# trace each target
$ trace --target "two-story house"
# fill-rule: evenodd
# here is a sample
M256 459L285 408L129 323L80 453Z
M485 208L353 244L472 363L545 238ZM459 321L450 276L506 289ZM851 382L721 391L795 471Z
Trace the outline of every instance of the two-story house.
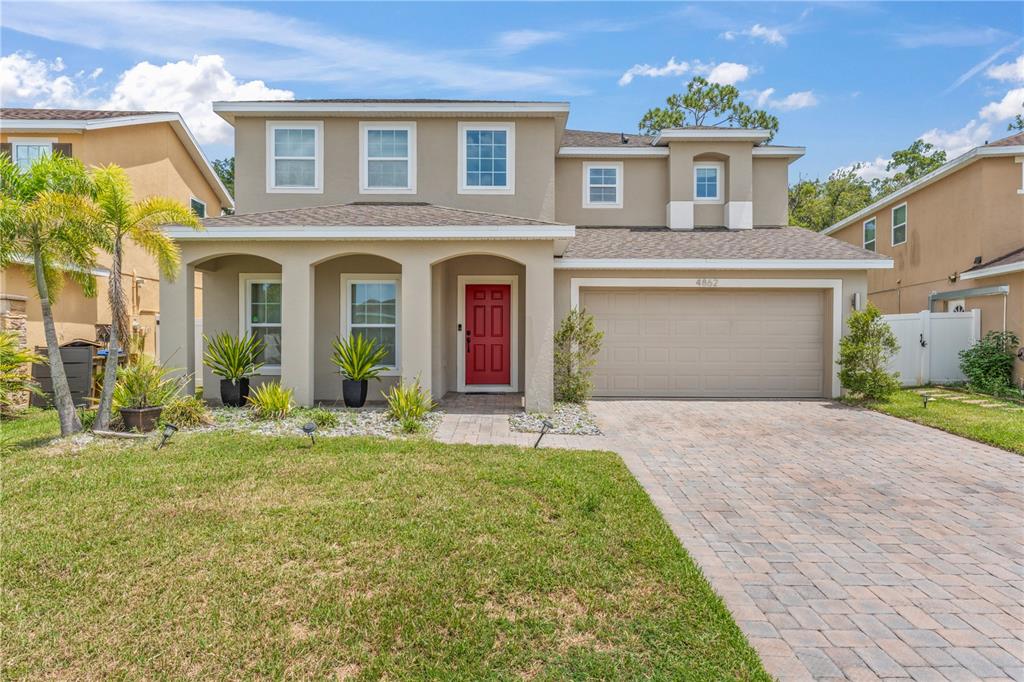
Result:
M167 363L189 368L197 352L190 330L194 316L192 274L203 272L204 330L255 334L266 340L262 373L292 387L299 403L338 399L342 379L329 360L333 338L355 333L373 336L386 346L390 377L416 378L437 397L449 392L523 392L527 409L545 410L552 404L552 333L569 308L583 305L606 333L595 374L598 396L834 396L840 392L833 365L845 317L867 293L867 270L891 266L888 258L787 224L787 166L805 152L802 148L766 145L767 131L712 128L668 129L653 137L567 130L567 102L412 100L310 100L284 102L218 102L213 109L235 127L237 215L205 220L206 231L171 228L184 255L181 277L161 284L162 354Z
M200 217L220 215L224 209L233 207L233 201L179 114L170 112L0 108L0 152L26 169L37 157L54 152L80 159L87 167L117 164L126 170L137 199L152 196L169 196L192 208ZM99 295L87 298L79 285L69 278L54 306L55 325L60 343L79 339L94 340L111 321L107 296L110 256L100 253L96 271ZM128 294L133 327L144 334L147 352L156 353L159 293L159 270L154 260L133 243L125 244L122 287ZM25 326L26 343L30 347L45 345L40 305L34 291L32 272L23 266L0 269L0 312L5 318L15 311Z
M824 230L824 234L893 258L893 270L869 272L867 297L885 313L937 312L980 309L983 333L994 330L1010 330L1024 337L1024 132L973 149L908 185ZM1018 381L1024 381L1024 360L1018 356L1014 372Z

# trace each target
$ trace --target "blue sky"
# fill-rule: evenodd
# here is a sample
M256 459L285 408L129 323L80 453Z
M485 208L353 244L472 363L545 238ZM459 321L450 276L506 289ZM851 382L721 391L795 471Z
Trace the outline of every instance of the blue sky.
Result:
M209 111L210 100L339 97L429 97L569 100L571 128L634 132L642 114L697 74L737 85L749 103L763 105L782 120L776 143L807 145L807 156L792 166L791 178L825 175L837 167L865 161L865 175L878 174L889 153L922 136L954 154L1006 134L1007 121L1024 108L1024 3L581 3L162 3L54 3L5 1L0 23L0 95L5 106L62 106L180 110L212 158L231 154L230 129Z

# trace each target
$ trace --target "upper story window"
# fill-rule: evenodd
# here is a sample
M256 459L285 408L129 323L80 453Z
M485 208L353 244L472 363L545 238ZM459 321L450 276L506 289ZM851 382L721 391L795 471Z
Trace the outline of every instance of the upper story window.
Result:
M49 139L31 138L27 138L22 140L11 140L12 150L12 159L22 171L27 171L34 161L42 157L52 153L54 140Z
M513 123L460 123L458 127L459 133L459 194L514 194L515 138L515 128Z
M874 251L876 250L876 218L871 218L863 223L863 248L867 250Z
M190 197L190 205L191 209L196 216L200 218L206 218L206 204L202 201L194 197Z
M904 203L892 209L892 245L895 246L905 243L907 239L907 204Z
M323 193L323 123L304 121L275 121L267 123L267 191L281 193Z
M415 159L416 139L416 123L371 123L365 122L360 124L360 193L381 193L392 194L416 192L416 163Z
M623 180L623 163L584 163L583 168L583 207L588 208L621 208L623 204L622 188Z
M723 164L716 162L694 163L694 200L698 203L722 203L722 186Z

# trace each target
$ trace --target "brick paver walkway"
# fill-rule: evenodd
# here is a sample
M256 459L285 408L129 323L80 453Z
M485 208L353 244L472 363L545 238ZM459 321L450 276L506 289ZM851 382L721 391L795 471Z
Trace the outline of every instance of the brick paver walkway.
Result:
M832 679L904 679L929 680L1024 679L1024 460L1020 456L887 416L822 401L595 401L591 406L611 448L620 453L729 608L771 672L781 680Z

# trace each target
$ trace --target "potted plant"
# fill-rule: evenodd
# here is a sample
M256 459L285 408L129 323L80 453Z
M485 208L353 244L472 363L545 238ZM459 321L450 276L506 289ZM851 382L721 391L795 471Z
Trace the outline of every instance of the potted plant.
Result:
M164 407L178 395L187 378L174 376L171 370L158 364L148 356L140 356L135 362L118 368L117 379L113 394L113 403L120 413L126 428L145 433L154 429Z
M360 334L343 339L339 337L334 340L331 362L338 367L343 375L343 397L346 407L362 407L366 400L369 380L377 378L386 368L380 364L387 354L387 349L371 338L365 338Z
M221 377L220 392L222 403L227 406L239 407L246 403L249 393L249 378L262 367L263 363L257 361L265 346L263 340L251 335L236 337L227 332L223 332L210 339L204 335L206 350L203 364L210 368L214 375Z

